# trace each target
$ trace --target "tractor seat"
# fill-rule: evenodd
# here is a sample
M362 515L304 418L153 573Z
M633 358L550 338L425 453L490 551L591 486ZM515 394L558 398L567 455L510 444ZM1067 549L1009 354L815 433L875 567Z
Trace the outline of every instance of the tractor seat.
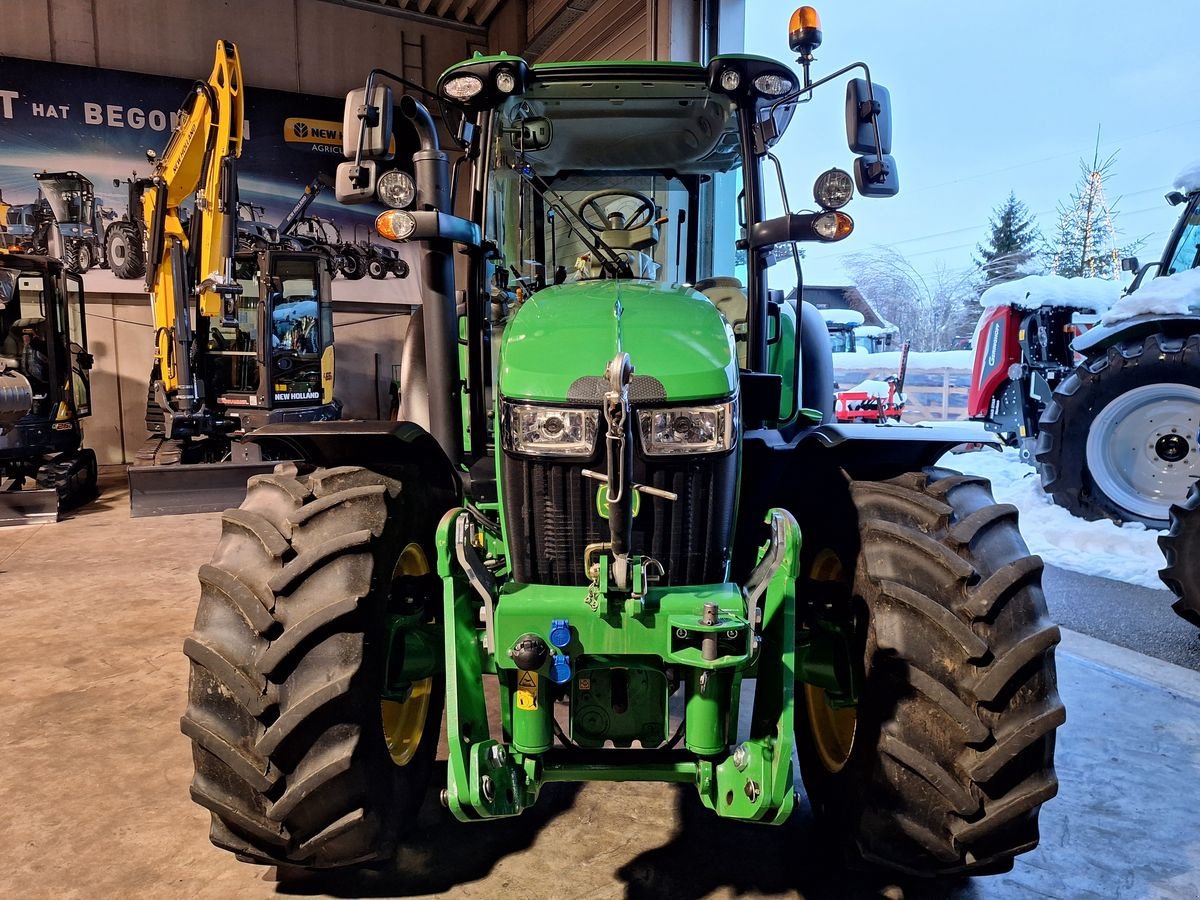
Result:
M745 368L747 349L746 342L748 310L748 300L740 280L731 276L715 276L697 281L693 288L707 297L730 323L734 331L740 367Z

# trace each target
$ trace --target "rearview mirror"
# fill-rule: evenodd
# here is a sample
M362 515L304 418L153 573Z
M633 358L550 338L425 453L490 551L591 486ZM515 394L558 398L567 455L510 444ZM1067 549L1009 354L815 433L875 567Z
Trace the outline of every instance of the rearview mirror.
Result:
M1121 258L1121 270L1128 272L1136 272L1139 268L1139 262L1138 257L1134 256Z
M881 158L872 154L858 157L854 164L854 177L858 192L862 197L882 198L895 196L899 190L898 174L894 158L887 154Z
M352 90L347 94L344 108L342 137L343 155L346 159L354 159L357 152L360 127L363 131L362 158L384 160L392 158L390 153L392 132L393 104L391 87L384 85L378 85L373 88L371 104L367 105L365 88Z
M352 204L369 202L375 199L377 172L377 163L372 160L364 160L359 166L352 162L344 162L338 165L335 186L336 199L342 204Z
M553 135L553 129L550 119L543 117L527 117L516 122L510 137L514 149L521 151L536 151L546 149L551 143Z
M866 79L857 78L849 81L847 85L845 111L847 142L851 152L858 154L877 154L872 116L878 124L880 146L883 154L890 154L892 147L890 93L885 87L876 83L871 86L874 100L873 104Z

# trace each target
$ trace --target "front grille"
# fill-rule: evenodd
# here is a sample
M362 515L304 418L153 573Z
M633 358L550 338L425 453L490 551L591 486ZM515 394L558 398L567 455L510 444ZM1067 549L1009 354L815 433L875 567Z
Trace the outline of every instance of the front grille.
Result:
M675 502L644 496L633 526L632 551L662 563L665 573L661 586L717 583L723 581L730 551L737 456L731 452L724 455L646 459L635 455L633 480L679 494ZM587 585L583 563L585 546L609 540L608 522L597 511L598 482L582 477L584 467L603 472L604 462L600 454L587 461L526 458L505 454L503 462L503 493L513 579L521 584Z

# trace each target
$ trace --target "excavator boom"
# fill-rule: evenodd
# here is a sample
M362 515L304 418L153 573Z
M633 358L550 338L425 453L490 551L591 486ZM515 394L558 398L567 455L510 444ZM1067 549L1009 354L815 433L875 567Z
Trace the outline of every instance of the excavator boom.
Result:
M237 48L230 41L218 40L212 73L206 82L197 82L181 110L180 123L155 166L150 186L142 195L144 219L148 227L147 288L151 294L157 340L155 363L164 392L170 396L182 391L175 407L181 412L193 412L205 399L189 363L191 339L188 308L192 295L197 296L199 316L213 318L227 314L226 300L238 290L233 274L233 255L236 245L237 203L236 160L241 152L244 116L242 72ZM185 229L181 206L193 194L199 228Z

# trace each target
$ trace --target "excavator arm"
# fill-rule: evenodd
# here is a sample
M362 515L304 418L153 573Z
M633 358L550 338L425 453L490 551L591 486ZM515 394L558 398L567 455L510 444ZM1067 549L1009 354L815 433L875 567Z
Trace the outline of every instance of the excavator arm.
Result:
M181 109L179 123L160 159L141 198L147 231L147 289L151 295L156 340L155 359L159 385L154 392L160 403L187 417L204 408L203 382L194 370L190 303L195 297L197 319L233 317L233 299L241 290L233 276L233 256L236 246L237 210L236 160L241 152L244 116L242 71L236 45L219 39L212 72L206 82L197 82ZM194 195L193 221L185 228L181 208L186 199Z
M302 194L293 207L277 227L278 235L283 236L289 234L324 188L333 187L333 179L324 173L318 173L305 187Z

